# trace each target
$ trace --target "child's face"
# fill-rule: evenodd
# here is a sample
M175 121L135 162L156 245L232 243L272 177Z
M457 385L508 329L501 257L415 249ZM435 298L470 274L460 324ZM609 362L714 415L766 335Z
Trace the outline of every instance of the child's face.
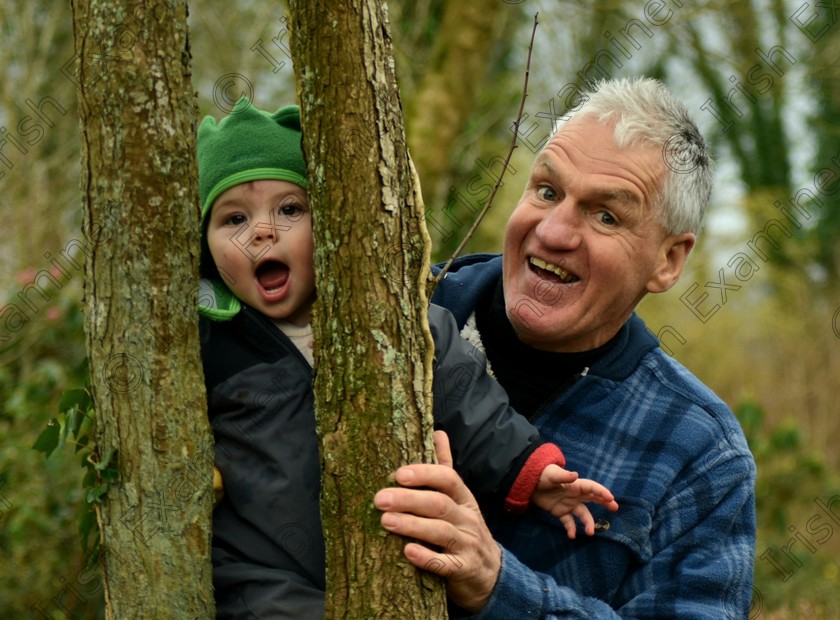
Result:
M213 204L207 227L207 240L212 257L226 284L239 299L272 319L283 319L298 325L309 324L315 293L311 213L308 207L306 191L293 183L276 180L259 180L234 186L220 195Z

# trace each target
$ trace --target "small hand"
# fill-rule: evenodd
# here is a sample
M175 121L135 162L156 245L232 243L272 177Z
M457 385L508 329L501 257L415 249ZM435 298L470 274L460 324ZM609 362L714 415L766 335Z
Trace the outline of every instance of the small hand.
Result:
M224 490L223 481L220 470L214 465L213 468L213 482L214 498L213 507L215 508L219 503L222 499L224 495Z
M609 490L601 484L588 479L579 479L577 472L571 472L553 464L547 466L543 471L532 499L534 504L559 518L571 539L575 538L577 529L575 516L581 521L587 534L591 536L595 534L595 521L584 502L592 502L602 505L612 511L618 510L618 506Z

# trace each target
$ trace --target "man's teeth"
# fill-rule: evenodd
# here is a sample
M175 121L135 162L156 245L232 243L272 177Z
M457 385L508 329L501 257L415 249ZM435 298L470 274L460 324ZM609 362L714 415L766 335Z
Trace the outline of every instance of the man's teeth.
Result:
M564 281L569 281L575 279L570 273L558 266L550 264L536 257L531 257L530 262L536 267L550 272L556 275Z

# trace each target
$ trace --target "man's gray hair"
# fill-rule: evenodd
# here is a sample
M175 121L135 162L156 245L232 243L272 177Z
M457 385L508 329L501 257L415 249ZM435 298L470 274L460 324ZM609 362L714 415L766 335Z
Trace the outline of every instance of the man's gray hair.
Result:
M688 232L699 234L712 189L713 160L702 136L682 103L676 99L660 81L644 77L632 79L605 80L598 83L591 89L582 93L583 105L561 122L557 132L567 122L575 118L593 117L601 124L615 123L614 135L616 143L620 148L642 145L651 145L661 149L665 171L664 181L653 209L668 234Z

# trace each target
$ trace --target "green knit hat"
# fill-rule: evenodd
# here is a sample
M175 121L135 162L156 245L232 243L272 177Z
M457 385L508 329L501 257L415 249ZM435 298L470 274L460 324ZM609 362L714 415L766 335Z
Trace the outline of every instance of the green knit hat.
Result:
M259 180L278 180L287 181L306 189L306 171L301 145L300 111L297 105L284 106L272 114L258 109L244 96L238 102L229 115L218 122L211 116L205 117L199 126L197 145L202 231L201 263L202 277L199 298L199 309L202 315L214 320L230 320L240 311L241 303L226 285L215 267L207 243L207 217L215 200L225 191L238 184Z
M222 193L233 186L246 182L265 179L288 181L306 189L306 170L301 145L300 111L297 105L284 106L273 114L257 109L246 97L242 97L228 116L218 122L211 116L205 117L199 127L197 144L200 198L203 222L216 198Z

